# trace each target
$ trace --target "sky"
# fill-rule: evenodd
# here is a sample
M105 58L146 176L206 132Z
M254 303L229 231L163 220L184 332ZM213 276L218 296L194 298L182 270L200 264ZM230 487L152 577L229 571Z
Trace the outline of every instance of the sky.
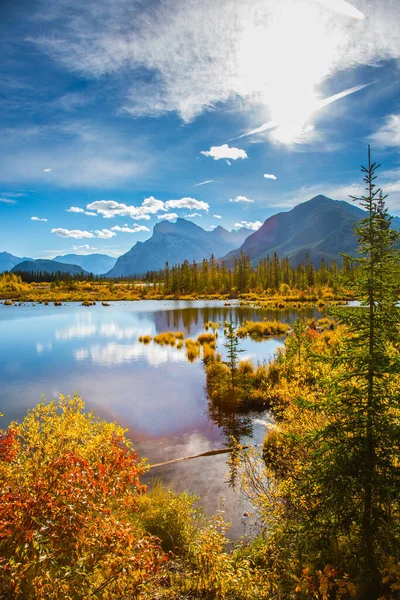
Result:
M366 163L368 143L374 160L382 164L377 182L383 188L391 214L400 215L400 3L396 0L211 0L5 0L0 0L0 251L36 258L51 258L59 254L100 252L118 256L149 237L156 222L184 217L209 230L221 225L229 230L243 226L256 230L267 217L320 194L343 201L364 191L359 166Z

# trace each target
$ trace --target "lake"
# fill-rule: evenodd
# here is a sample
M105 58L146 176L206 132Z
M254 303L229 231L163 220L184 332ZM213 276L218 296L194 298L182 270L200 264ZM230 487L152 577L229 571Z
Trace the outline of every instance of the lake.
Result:
M48 401L61 393L65 395L77 392L84 400L87 407L101 417L124 426L140 455L147 457L150 465L223 447L230 432L240 426L244 433L241 443L261 443L264 437L269 418L268 413L238 417L210 414L205 389L205 376L201 361L187 362L185 351L152 343L145 345L138 341L138 336L169 331L183 331L186 337L197 337L207 321L240 323L246 320L280 320L290 322L300 315L298 310L275 311L242 307L234 302L227 308L222 301L145 301L113 302L108 308L99 304L87 308L73 302L60 307L28 304L21 306L0 306L0 397L1 427L5 428L11 420L22 420L27 410L41 401L42 393ZM233 492L225 483L228 471L226 466L227 454L196 459L153 469L146 476L146 482L158 478L177 491L187 491L201 496L201 503L208 514L216 513L224 496L226 516L232 523L229 535L234 538L248 530L252 522L240 517L249 508L238 492ZM241 359L248 358L261 362L271 360L284 338L271 338L262 342L246 339L240 341ZM316 309L306 309L300 313L308 317L321 315ZM223 352L223 326L219 331L217 350Z

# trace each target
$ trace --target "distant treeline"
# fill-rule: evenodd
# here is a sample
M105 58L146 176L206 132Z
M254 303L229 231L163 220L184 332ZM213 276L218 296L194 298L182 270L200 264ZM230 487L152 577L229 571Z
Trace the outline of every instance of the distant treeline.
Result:
M200 263L185 261L181 264L171 266L166 261L164 269L120 278L107 278L103 275L85 274L73 274L59 271L52 273L42 271L26 272L18 272L24 282L91 281L139 281L148 283L165 294L208 294L218 293L223 294L270 290L279 290L282 285L301 290L305 290L315 286L329 286L335 289L341 276L345 275L348 281L354 280L357 268L344 257L340 267L334 259L329 265L322 257L319 267L315 267L306 254L305 262L293 267L288 258L279 258L276 253L261 260L255 268L251 266L250 258L242 252L234 261L233 267L229 268L212 255L209 260L205 259Z
M50 283L58 281L96 281L101 278L91 273L79 274L81 273L72 274L68 272L56 271L51 273L49 272L39 270L37 271L14 271L15 274L20 276L23 281L27 283L40 282L48 282Z
M348 281L352 281L355 277L356 267L344 258L340 267L334 259L329 266L322 257L319 268L315 267L306 255L305 262L293 267L288 258L279 258L275 252L272 258L268 256L260 261L256 267L252 267L249 257L242 253L234 261L233 267L229 268L212 256L210 260L204 260L200 263L185 261L180 265L170 267L167 261L164 270L148 272L142 279L154 285L155 289L160 288L167 294L218 293L225 294L234 292L243 293L255 291L274 290L280 290L282 285L301 290L305 290L315 286L329 286L334 289L338 286L339 276L345 275Z

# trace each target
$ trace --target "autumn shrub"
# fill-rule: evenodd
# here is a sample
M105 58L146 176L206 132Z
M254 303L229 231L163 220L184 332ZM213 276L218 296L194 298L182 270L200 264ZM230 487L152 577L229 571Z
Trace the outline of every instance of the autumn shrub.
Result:
M60 396L59 400L41 404L29 412L21 424L13 423L1 434L0 457L0 597L33 600L97 597L105 599L137 594L138 590L152 584L166 559L158 540L136 525L133 518L138 509L138 498L145 493L145 487L140 482L140 475L145 471L145 464L139 460L121 427L98 420L90 413L85 413L83 401L77 395L73 398Z
M201 348L200 344L198 340L188 339L185 341L186 353L187 359L191 362L193 362L198 358L200 357L200 352Z
M202 333L198 335L197 340L201 345L202 345L206 343L208 344L215 343L215 335L210 333Z

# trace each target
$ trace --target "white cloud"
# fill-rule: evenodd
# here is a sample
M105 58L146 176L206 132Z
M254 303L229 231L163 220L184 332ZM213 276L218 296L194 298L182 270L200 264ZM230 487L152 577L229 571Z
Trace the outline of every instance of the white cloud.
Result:
M49 220L46 218L40 218L36 216L32 216L31 219L33 221L37 221L46 222Z
M67 208L67 212L78 213L84 213L85 211L84 209L77 207L76 207L73 206L68 209Z
M160 212L175 209L191 209L204 211L208 212L209 208L209 204L205 202L188 197L164 202L151 196L145 199L140 206L128 205L111 200L102 200L93 202L87 205L88 209L95 211L100 214L105 218L112 218L116 216L128 216L135 220L150 220L150 215L154 215Z
M212 157L214 160L227 159L235 160L240 159L247 159L247 154L245 150L234 147L229 147L228 144L224 144L220 146L212 146L209 151L201 151L200 153L208 157Z
M47 168L43 169L44 174L45 173L49 173L52 172L52 168Z
M379 147L387 148L392 147L400 147L400 114L393 114L387 116L383 125L373 134L369 136L369 140L375 145Z
M361 20L365 18L363 13L353 6L348 2L344 0L315 0L326 8L332 11L345 16L351 17L355 19L361 19Z
M159 215L158 218L159 220L163 220L172 221L178 218L178 215L175 213L165 213L167 214Z
M222 219L222 216L217 214L214 214L213 217L218 219Z
M95 233L96 233L98 238L103 239L109 239L117 235L116 234L115 232L108 229L104 229L100 230L96 230Z
M17 202L15 200L8 198L0 198L0 203L11 204L9 205L14 204Z
M119 203L113 200L100 200L88 204L87 207L90 211L94 211L106 218L112 218L116 216L127 216L137 220L149 220L150 218L149 214L154 212L152 206L144 207L129 206L123 203ZM162 202L162 207L165 205Z
M85 255L97 250L97 247L90 246L89 244L86 244L82 245L72 245L72 251L73 249L76 253Z
M51 233L56 235L60 237L67 238L81 239L88 238L94 238L95 236L94 234L88 231L84 230L70 230L63 228L51 228Z
M248 104L258 102L273 121L283 115L287 124L297 125L304 116L326 82L345 70L362 65L378 65L381 59L399 59L400 51L398 40L398 8L394 0L359 0L360 11L344 0L246 0L231 2L208 0L165 0L154 7L153 3L122 0L87 0L83 12L79 0L53 3L50 9L47 1L39 2L38 17L50 25L50 33L31 40L66 68L90 79L99 79L105 75L123 76L124 109L133 115L158 115L175 110L186 122L223 102L237 99Z
M228 200L233 203L254 203L254 200L252 200L242 195L238 195L233 199Z
M111 231L121 232L132 233L137 233L143 231L149 232L150 231L147 227L142 225L134 224L134 226L130 227L126 225L122 227L118 226L115 226L111 227Z
M274 174L270 174L266 173L263 176L264 178L272 180L276 180L277 178Z
M262 225L262 222L260 221L251 222L247 221L240 221L242 222L235 223L234 227L239 228L239 229L244 227L255 231L259 229Z
M182 216L185 218L202 218L202 215L200 213L194 212L195 213L190 213Z
M83 214L90 216L98 216L97 213L88 211L85 211L84 209L77 207L73 206L68 209L66 209L67 212Z
M195 199L189 197L185 197L177 200L169 200L165 203L165 207L167 210L185 208L189 209L202 210L208 212L209 208L209 204L203 201L199 201Z
M194 185L194 187L196 187L209 184L215 181L213 180L205 180L207 181L200 182Z

